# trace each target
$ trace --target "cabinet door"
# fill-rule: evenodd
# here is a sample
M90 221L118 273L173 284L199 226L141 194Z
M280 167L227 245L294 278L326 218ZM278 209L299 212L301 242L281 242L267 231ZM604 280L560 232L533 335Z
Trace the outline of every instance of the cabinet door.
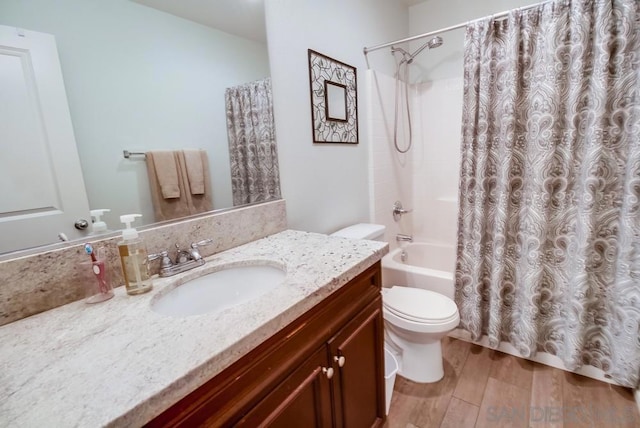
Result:
M384 367L383 322L381 300L379 296L342 329L329 343L330 357L337 371L334 382L334 392L336 424L338 427L353 428L379 426L383 421L385 416L384 401Z
M327 351L326 346L322 346L301 366L269 394L238 422L237 426L256 427L280 427L284 428L299 427L331 427L331 397L330 387L331 379L323 369L328 370L331 366L327 364Z

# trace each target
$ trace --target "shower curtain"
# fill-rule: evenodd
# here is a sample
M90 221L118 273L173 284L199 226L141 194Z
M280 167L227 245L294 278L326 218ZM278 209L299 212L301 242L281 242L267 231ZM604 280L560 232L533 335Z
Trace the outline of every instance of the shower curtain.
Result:
M226 89L225 94L228 138L230 156L233 202L234 206L280 198L279 172L272 100L271 78L267 78L243 85Z
M638 387L640 370L640 9L638 0L575 0L551 2L526 11L512 11L506 20L484 20L468 25L465 41L463 132L455 298L461 314L461 327L470 332L475 340L486 334L493 348L503 341L513 344L525 358L541 350L559 356L570 370L587 364L601 369L622 385Z

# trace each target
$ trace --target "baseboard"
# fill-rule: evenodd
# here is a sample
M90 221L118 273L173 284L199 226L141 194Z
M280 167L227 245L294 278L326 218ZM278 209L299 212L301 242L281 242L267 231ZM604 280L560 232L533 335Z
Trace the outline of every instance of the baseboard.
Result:
M568 370L560 358L545 352L538 352L533 358L526 358L521 356L515 347L510 344L505 342L501 342L498 350L505 353L559 369L581 375L611 384L619 385L606 376L605 378L605 373L601 370L591 366L584 366L576 370ZM461 329L456 329L447 335L450 337L477 344L484 347L490 348L489 341L487 336L483 336L480 342L473 341L469 332ZM635 390L634 395L640 411L640 390Z

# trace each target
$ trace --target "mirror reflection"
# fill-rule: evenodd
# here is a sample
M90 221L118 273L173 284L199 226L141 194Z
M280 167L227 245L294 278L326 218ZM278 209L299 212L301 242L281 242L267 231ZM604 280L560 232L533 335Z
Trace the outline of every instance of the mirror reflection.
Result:
M161 0L112 0L108 2L97 0L4 0L0 5L0 24L53 35L56 43L89 209L110 209L101 217L110 231L120 229L119 216L128 213L142 213L144 225L160 219L155 212L146 155L123 156L123 152L140 153L167 151L197 150L205 154L209 177L211 206L214 210L279 198L280 191L266 40L265 32L232 34L156 9L171 5L173 13L186 11L196 16L206 14L200 1L169 2ZM208 13L224 23L224 11L250 17L232 0L206 5ZM55 242L60 231L56 227L48 233L47 243ZM256 24L244 25L236 22L232 28L255 30ZM263 7L258 1L253 7Z

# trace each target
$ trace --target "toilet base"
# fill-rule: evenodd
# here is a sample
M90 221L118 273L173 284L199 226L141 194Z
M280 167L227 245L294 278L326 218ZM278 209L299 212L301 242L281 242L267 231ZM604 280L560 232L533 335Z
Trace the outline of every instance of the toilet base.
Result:
M444 376L441 341L437 340L431 343L404 343L405 348L402 353L402 368L398 374L414 382L421 383L433 383L441 380Z
M388 323L385 323L385 340L397 356L399 365L398 375L416 383L433 383L441 380L444 376L441 339L446 333L436 334L422 334L417 337L411 337L415 340L406 340L409 338L403 337L407 332L397 330Z

